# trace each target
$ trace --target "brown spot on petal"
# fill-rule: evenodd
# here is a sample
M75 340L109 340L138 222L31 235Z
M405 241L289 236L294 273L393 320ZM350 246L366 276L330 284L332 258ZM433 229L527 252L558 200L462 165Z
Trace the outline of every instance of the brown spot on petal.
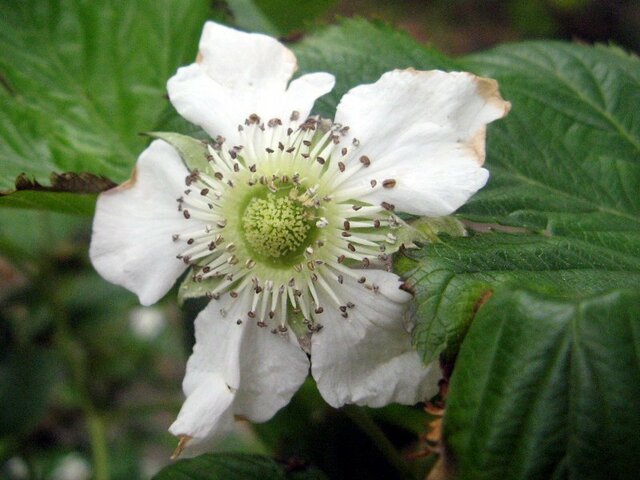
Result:
M511 104L503 99L499 91L499 86L497 81L491 78L479 77L471 75L476 83L478 94L486 100L490 104L496 108L501 114L495 118L502 118L507 115L511 108Z
M479 165L483 165L485 161L486 156L486 152L485 148L486 144L486 126L484 125L476 131L469 141L468 145L472 150L476 156L476 160Z

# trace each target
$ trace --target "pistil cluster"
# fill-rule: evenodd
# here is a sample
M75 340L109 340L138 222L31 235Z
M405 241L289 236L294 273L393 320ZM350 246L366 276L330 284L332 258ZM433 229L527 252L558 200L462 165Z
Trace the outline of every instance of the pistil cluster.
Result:
M206 144L206 156L209 167L204 171L192 170L185 180L186 188L177 206L186 220L199 219L197 228L175 233L172 240L184 243L184 249L178 257L191 266L191 281L207 283L207 296L215 300L228 293L232 299L240 299L251 308L235 322L253 321L258 327L269 328L275 333L287 334L293 318L311 332L321 329L320 316L328 308L337 308L346 320L357 302L352 298L345 298L341 286L349 276L374 293L379 288L367 279L366 270L372 263L383 264L388 260L387 248L397 242L393 230L401 225L390 204L374 205L355 200L379 188L392 188L397 184L394 179L371 180L363 185L343 187L347 179L371 165L372 159L358 153L359 141L353 140L350 148L339 146L349 127L311 117L300 123L297 112L293 112L289 120L272 119L265 123L255 114L238 127L243 144L230 146L222 137ZM220 313L226 317L229 306Z

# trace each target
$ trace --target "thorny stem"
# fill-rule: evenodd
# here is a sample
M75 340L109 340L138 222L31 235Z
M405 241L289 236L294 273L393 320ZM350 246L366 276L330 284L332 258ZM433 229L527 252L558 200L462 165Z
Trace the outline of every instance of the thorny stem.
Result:
M366 434L391 465L404 477L408 479L413 478L413 474L402 456L376 423L372 419L363 408L350 405L346 405L342 410L350 420Z

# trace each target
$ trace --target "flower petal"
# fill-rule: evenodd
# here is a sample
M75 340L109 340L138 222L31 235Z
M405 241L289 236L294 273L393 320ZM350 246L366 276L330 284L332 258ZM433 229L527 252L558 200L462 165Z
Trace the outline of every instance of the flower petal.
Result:
M146 306L154 303L166 293L187 266L175 257L180 252L177 245L172 239L172 235L185 229L185 220L177 209L176 199L184 187L184 179L188 172L176 151L167 143L156 139L140 156L132 178L123 184L100 195L97 202L89 255L96 270L108 281L125 287L138 295L141 303Z
M179 413L177 418L168 430L173 434L180 437L184 436L189 438L184 447L184 456L188 457L195 456L208 450L232 430L233 422L232 404L235 396L226 383L221 375L217 374L198 373L197 386L190 392ZM192 376L191 381L195 381Z
M226 433L234 415L241 415L253 421L266 421L288 402L307 376L309 365L306 355L286 338L273 334L266 328L260 328L254 322L245 320L238 324L238 319L244 319L251 306L251 291L247 289L234 301L230 296L224 296L218 301L213 300L198 316L195 323L196 344L188 362L183 387L187 400L170 431L176 435L187 435L193 438L187 443L188 454L192 454L198 445L210 445Z
M349 126L349 136L344 141L351 151L349 162L356 165L360 156L365 155L371 160L371 166L360 170L345 182L343 188L369 184L373 178L381 185L386 180L389 188L373 189L364 199L373 203L387 202L404 212L433 216L450 214L487 182L488 172L481 168L485 158L485 138L486 124L504 116L511 106L501 98L495 81L460 72L397 70L383 75L376 83L355 87L344 96L337 108L336 122ZM350 149L352 138L358 138L360 148Z
M238 391L234 408L235 413L256 422L268 421L278 410L288 404L292 396L299 388L307 377L309 370L309 361L305 353L297 344L278 334L274 334L267 328L261 328L252 323L246 326L241 359L241 387Z
M306 74L293 81L287 91L287 84L297 67L296 60L292 52L274 39L265 35L244 33L212 22L206 22L200 42L200 52L196 63L179 69L176 75L169 80L167 86L170 99L177 111L186 119L200 126L213 137L220 135L225 137L233 144L237 144L239 139L237 128L251 114L257 114L264 120L275 118L288 119L293 111L298 111L302 119L307 117L316 98L330 91L335 83L333 75L325 73Z
M344 279L341 292L346 300L350 300L356 305L348 311L348 318L342 318L339 311L328 309L318 319L325 327L312 336L312 372L322 396L332 406L339 407L347 403L379 407L392 403L412 404L425 399L437 393L437 382L440 376L439 367L435 364L425 366L411 345L410 336L405 327L403 317L410 295L400 290L397 275L379 270L369 270L366 279L377 287L377 294L352 280ZM329 302L328 298L321 301Z

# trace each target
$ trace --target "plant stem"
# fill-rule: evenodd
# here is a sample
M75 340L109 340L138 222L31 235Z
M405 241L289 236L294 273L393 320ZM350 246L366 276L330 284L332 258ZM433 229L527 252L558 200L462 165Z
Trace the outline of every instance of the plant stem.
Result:
M109 467L108 452L105 429L101 417L89 407L85 414L91 443L93 460L94 472L94 480L109 480Z
M342 408L342 410L370 439L391 465L406 478L413 478L413 475L405 460L395 447L385 435L378 425L374 422L366 411L360 407L349 405Z

